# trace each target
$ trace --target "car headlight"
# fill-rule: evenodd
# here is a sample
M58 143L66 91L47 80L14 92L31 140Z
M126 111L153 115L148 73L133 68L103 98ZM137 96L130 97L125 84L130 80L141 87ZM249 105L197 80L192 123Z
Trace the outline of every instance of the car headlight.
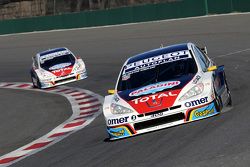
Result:
M42 73L42 77L45 79L50 79L51 77L52 76L45 73Z
M182 101L198 95L202 93L204 89L204 84L202 83L200 83L194 86L185 93L179 100L180 101Z
M112 103L111 106L111 113L114 114L122 114L129 113L133 112L133 111L127 108L117 104Z
M52 80L52 79L55 77L50 74L46 72L42 72L40 76L41 76L40 80L45 82L48 81Z
M75 72L78 71L82 70L82 68L81 64L77 62L75 66L73 71Z

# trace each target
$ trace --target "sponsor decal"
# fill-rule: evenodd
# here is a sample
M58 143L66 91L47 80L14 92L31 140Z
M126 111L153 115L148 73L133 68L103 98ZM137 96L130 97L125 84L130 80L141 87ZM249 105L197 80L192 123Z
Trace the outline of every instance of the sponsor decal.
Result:
M198 120L204 118L215 115L215 114L219 114L218 113L215 107L214 103L212 103L208 105L201 108L196 109L191 111L190 115L189 120L190 121Z
M212 110L206 110L202 111L198 112L200 111L195 111L194 114L196 117L205 117L206 116L214 113L214 109L210 109Z
M184 51L180 51L164 54L160 55L153 57L152 57L135 62L125 65L124 69L123 74L124 75L132 74L137 72L147 70L153 68L154 68L158 65L167 63L180 60L182 59L186 59L191 58L191 55L190 55L188 50L182 50Z
M118 138L132 136L132 134L126 126L120 126L118 127L113 128L109 127L108 126L107 130L109 134L111 137L112 138Z
M59 69L51 71L53 73L61 72L73 69L70 67L66 67L68 68Z
M63 68L71 65L71 63L60 63L62 64L58 64L53 66L48 69L50 70L55 70Z
M191 107L206 103L208 102L208 97L204 97L204 98L199 99L188 102L185 103L186 108L187 107Z
M130 117L127 116L125 117L124 117L113 119L108 119L108 125L114 125L128 122L128 118Z
M160 91L167 89L172 88L180 84L182 82L178 81L167 81L165 82L161 82L145 86L141 88L130 93L129 96L139 96L149 94L153 94Z
M130 77L130 75L123 75L122 77L122 81L125 81L129 79Z
M159 92L155 94L146 95L141 97L128 101L129 104L137 113L142 114L153 112L159 110L160 110L173 106L173 105L181 90L182 89L177 89L175 90Z
M118 131L109 131L113 134L112 135L119 137L120 136L124 136L124 132L125 132L123 128L122 130Z
M163 112L159 113L153 114L152 113L151 118L155 118L163 116Z
M64 68L51 71L51 73L52 73L57 76L64 76L70 74L72 71L72 66Z
M197 84L201 77L200 75L197 75L193 81L193 84Z
M155 102L157 99L160 99L164 97L169 97L176 96L179 94L172 93L170 90L169 92L165 92L161 93L148 96L142 97L132 100L134 103L135 104L143 103L149 101L150 99L153 103L155 99Z
M135 121L136 119L136 115L132 115L131 118L131 120Z
M53 59L53 58L62 56L68 54L70 54L70 52L66 50L58 52L56 52L44 55L40 57L40 62L42 65L45 61Z

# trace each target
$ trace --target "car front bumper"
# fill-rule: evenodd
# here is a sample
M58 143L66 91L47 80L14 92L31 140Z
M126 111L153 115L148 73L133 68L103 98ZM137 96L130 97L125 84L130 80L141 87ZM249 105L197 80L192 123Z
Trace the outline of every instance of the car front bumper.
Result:
M44 89L53 87L68 83L80 80L87 78L87 73L85 72L81 72L83 73L79 73L68 75L69 76L59 77L54 80L48 81L45 82L41 81L41 88Z
M119 139L128 137L161 129L178 125L198 120L210 117L219 114L219 110L218 112L216 108L214 102L210 102L210 103L200 106L193 108L183 110L180 108L175 111L171 112L162 110L161 112L157 111L157 112L150 113L146 115L144 114L128 116L130 121L126 122L126 123L113 126L107 125L107 131L111 140Z

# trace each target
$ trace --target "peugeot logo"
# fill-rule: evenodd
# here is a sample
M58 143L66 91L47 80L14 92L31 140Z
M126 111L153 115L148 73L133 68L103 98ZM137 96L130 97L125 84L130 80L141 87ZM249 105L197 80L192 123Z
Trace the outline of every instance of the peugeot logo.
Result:
M157 104L157 101L154 99L152 100L153 104Z

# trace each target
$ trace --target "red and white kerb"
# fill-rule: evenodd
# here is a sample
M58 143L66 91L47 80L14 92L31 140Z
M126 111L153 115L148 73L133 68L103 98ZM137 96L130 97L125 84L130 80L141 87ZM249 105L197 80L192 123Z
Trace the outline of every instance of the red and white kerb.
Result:
M67 87L65 86L55 87L48 89L42 90L34 89L31 83L15 83L10 82L8 83L0 83L0 88L17 89L37 91L49 93L58 94L63 96L67 98L70 103L72 107L72 111L73 113L70 118L52 130L52 131L36 140L16 150L4 155L0 157L0 167L6 166L10 165L42 150L58 142L73 133L83 128L92 122L101 112L101 106L103 102L103 97L90 91L78 88Z

